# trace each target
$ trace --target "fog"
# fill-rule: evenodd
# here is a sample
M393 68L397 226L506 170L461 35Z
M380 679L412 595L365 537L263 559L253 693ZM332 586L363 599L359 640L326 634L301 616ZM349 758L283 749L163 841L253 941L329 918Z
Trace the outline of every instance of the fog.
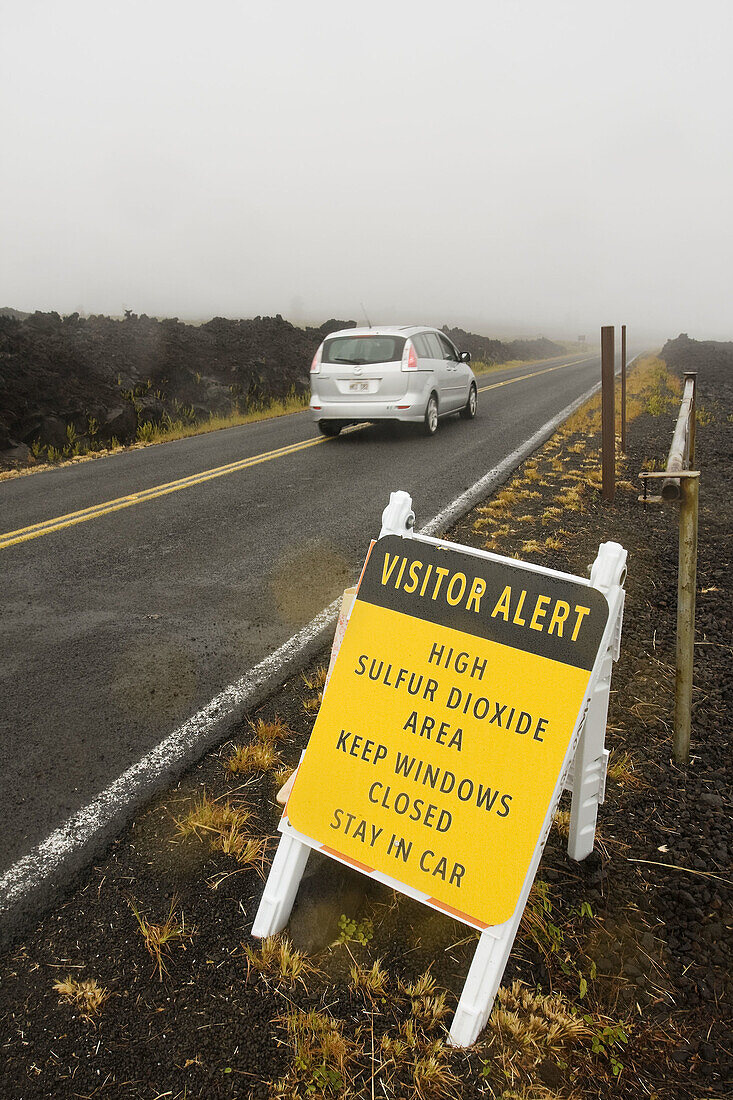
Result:
M463 324L488 335L596 336L599 324L627 322L632 339L667 337L683 331L700 338L732 338L733 152L733 6L729 0L619 0L611 6L580 0L488 0L414 3L276 2L160 0L114 4L74 0L3 3L0 69L3 120L0 183L0 307L119 314L125 309L184 319L281 313L297 323L336 316L377 321Z

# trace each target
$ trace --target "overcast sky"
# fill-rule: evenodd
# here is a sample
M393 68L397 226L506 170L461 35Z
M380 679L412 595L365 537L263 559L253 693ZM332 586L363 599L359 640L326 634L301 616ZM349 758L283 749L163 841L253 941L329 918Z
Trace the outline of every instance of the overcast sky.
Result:
M474 0L350 3L346 0L198 0L1 0L0 13L1 170L0 175L0 306L119 314L125 309L187 319L279 313L297 322L361 316L361 301L373 321L463 324L488 334L596 334L599 324L627 322L633 334L733 338L733 2L727 0Z

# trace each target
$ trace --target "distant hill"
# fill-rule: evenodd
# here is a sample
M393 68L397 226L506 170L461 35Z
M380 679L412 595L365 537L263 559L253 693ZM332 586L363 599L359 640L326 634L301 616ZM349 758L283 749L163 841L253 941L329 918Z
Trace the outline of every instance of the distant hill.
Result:
M30 317L32 314L17 310L11 307L0 307L0 317L8 317L17 320L24 320Z
M443 330L462 351L470 351L473 360L490 364L499 364L516 359L532 360L549 358L563 354L566 349L544 337L533 339L518 339L507 342L474 334L461 329L444 326Z
M733 342L713 341L698 341L683 333L676 338L667 342L660 355L670 367L681 372L694 371L715 365L725 368L733 374Z

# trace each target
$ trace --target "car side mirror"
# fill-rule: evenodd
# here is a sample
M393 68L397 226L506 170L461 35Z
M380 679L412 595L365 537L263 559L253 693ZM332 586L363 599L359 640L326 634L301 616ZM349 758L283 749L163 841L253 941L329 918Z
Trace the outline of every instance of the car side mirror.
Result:
M466 363L470 363L471 359L470 351L463 351L460 356L461 361Z

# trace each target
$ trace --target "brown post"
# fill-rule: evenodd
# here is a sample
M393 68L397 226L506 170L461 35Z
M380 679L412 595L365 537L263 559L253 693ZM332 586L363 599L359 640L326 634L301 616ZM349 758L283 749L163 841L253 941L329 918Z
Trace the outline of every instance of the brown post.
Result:
M626 454L626 358L627 354L626 343L626 325L621 325L621 430L620 437L621 451Z
M615 397L614 388L615 384L614 369L614 326L602 326L601 331L601 371L602 393L602 497L613 502L615 494Z
M691 731L691 712L693 681L698 519L699 475L694 473L680 478L679 549L675 708L674 743L674 756L678 765L688 762Z

